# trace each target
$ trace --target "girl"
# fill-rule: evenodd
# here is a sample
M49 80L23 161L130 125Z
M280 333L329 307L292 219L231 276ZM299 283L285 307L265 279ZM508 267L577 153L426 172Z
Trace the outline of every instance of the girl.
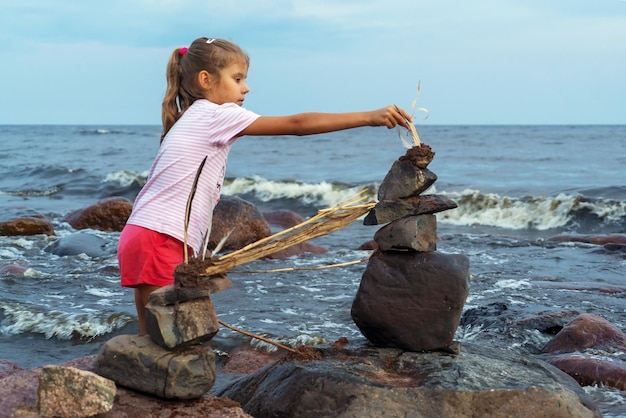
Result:
M147 182L135 200L133 210L119 239L118 252L122 286L134 288L140 335L146 335L144 308L152 291L174 282L173 271L183 260L184 224L187 200L199 166L206 159L195 194L188 226L187 243L196 254L201 251L204 235L210 233L213 210L219 199L225 172L227 155L233 142L241 136L284 135L309 135L365 126L407 127L411 117L403 110L393 106L367 112L339 113L306 113L275 117L260 116L242 107L249 89L246 83L249 61L247 54L236 45L226 40L209 38L198 38L188 47L174 49L167 67L167 87L162 106L163 131L159 151L150 171Z

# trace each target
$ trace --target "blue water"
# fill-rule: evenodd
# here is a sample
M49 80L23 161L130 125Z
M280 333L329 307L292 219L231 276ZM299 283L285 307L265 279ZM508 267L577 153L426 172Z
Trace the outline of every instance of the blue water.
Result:
M430 192L444 194L457 202L459 208L438 214L439 251L466 254L470 259L471 287L466 309L502 302L522 316L544 311L576 310L599 315L626 330L626 253L584 243L557 243L546 239L557 234L626 234L626 126L417 126L421 138L437 154L429 167L439 178ZM133 200L140 189L159 145L159 126L0 126L0 222L23 215L44 214L53 225L57 236L0 237L0 357L28 368L97 353L103 341L117 334L138 332L131 290L120 288L115 250L119 233L86 230L106 243L100 257L81 255L58 257L45 250L54 240L79 233L61 220L66 214L106 197L123 196ZM307 217L366 188L375 200L377 188L394 161L405 152L396 131L383 128L362 128L337 133L302 137L242 138L235 143L229 158L224 193L248 199L262 210L289 209ZM234 287L213 297L221 321L291 345L329 343L343 336L357 342L363 339L350 317L350 307L366 265L362 263L333 269L264 273L229 272ZM286 260L260 260L243 267L261 271L287 267L311 267L362 259L369 254L356 248L372 238L377 228L357 222L342 230L314 241L331 250L325 255L307 255ZM535 354L552 336L479 328L458 330L458 339ZM619 391L590 387L585 389L600 403L606 416L626 416L626 398ZM214 340L219 347L229 347L250 340L224 328ZM601 287L613 286L618 292L602 292Z

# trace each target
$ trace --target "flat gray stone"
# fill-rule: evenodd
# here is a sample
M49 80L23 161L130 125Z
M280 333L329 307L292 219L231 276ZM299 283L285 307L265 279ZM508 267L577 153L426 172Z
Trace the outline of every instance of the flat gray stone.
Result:
M215 312L213 304L210 298L206 297L201 299L196 299L173 305L163 306L155 305L150 302L146 305L145 311L147 332L154 342L164 348L171 349L184 345L200 343L212 339L219 330L219 321Z
M443 211L456 208L457 203L443 195L421 195L408 198L379 201L363 220L364 225L375 225L388 223L408 216L437 213Z
M149 336L125 335L119 335L106 342L101 349L96 359L94 368L96 373L114 381L118 384L135 390L167 399L191 399L200 398L211 389L215 381L215 354L206 347L199 345L173 351L167 350L154 343Z

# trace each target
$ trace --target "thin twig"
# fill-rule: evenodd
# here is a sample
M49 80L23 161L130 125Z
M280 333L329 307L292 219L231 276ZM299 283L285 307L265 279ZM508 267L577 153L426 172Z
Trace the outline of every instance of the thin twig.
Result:
M362 259L328 265L319 266L313 267L293 267L276 269L266 270L233 270L232 273L278 273L290 271L303 271L322 270L324 269L342 267L357 264L370 260L372 253L367 257Z
M240 333L247 336L260 340L292 353L298 352L292 348L276 342L254 334L239 329L227 324L220 320L218 321L221 325L232 330Z

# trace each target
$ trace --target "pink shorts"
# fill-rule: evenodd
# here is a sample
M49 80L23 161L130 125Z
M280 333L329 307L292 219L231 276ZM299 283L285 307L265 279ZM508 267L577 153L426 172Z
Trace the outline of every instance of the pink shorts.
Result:
M121 234L118 245L118 259L121 277L121 285L125 287L134 287L144 284L158 286L166 286L174 283L174 269L184 261L183 243L177 239L165 234L159 233L152 230L127 223ZM189 255L194 253L190 250Z

